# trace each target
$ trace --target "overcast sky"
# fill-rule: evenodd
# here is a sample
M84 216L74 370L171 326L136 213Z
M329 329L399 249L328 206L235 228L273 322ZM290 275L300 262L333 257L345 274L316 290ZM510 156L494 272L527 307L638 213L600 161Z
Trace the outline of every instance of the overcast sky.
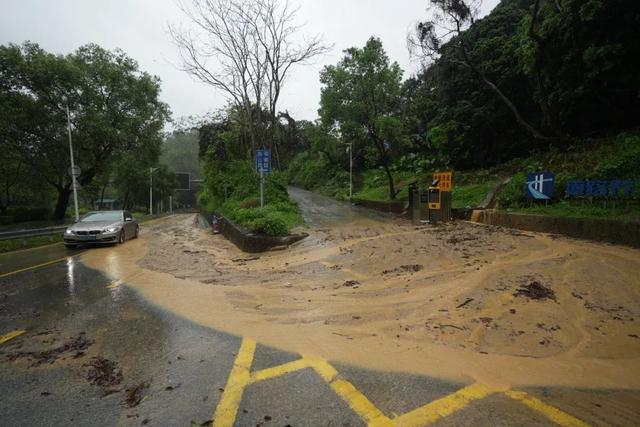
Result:
M4 0L0 20L0 44L21 43L26 40L36 42L47 51L66 54L87 43L93 42L110 49L120 48L139 63L141 69L160 77L162 81L162 100L170 106L174 117L203 114L225 105L225 98L208 86L193 80L190 76L175 67L180 62L177 50L167 32L167 23L188 23L172 0ZM417 71L417 64L411 62L406 45L407 33L416 22L427 17L427 0L291 0L300 6L298 21L304 25L304 33L321 35L327 44L335 45L330 53L315 60L314 64L297 68L288 81L282 95L279 110L288 110L295 119L316 119L320 94L319 72L324 65L336 63L342 57L342 50L354 46L361 47L372 34L380 38L391 60L397 61L405 72L405 78ZM499 0L484 0L481 14L487 14Z

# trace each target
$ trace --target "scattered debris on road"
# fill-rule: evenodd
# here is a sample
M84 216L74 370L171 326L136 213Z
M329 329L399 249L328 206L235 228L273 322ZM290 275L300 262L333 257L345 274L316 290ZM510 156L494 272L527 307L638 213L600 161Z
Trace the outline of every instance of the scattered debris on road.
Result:
M417 272L423 269L423 266L420 264L411 264L409 265L402 265L396 268L389 270L385 270L381 273L384 275L395 273L416 272Z
M148 387L148 383L144 382L140 383L130 387L125 390L126 396L125 400L127 407L132 408L138 406L144 398L143 393Z
M514 296L523 296L535 300L541 300L550 299L556 302L555 293L551 288L545 286L538 281L535 280L526 285L522 285L514 294Z
M7 356L6 361L13 361L22 358L28 358L33 360L32 367L38 366L44 364L52 364L64 355L68 353L75 352L73 356L75 358L83 356L86 349L93 344L93 340L87 338L82 334L55 348L39 351L18 352Z
M116 362L99 356L91 358L91 361L82 366L89 367L87 378L90 384L99 386L105 388L116 386L122 382L123 378L121 371L119 370Z

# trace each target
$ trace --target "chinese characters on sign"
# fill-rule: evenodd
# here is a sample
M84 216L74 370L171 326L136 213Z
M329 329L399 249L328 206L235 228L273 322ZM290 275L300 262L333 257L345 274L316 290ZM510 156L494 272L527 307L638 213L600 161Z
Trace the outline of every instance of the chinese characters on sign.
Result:
M566 197L611 197L615 198L626 197L626 198L631 197L633 190L633 180L574 180L566 182L565 193Z
M271 161L270 163L271 155L270 150L256 150L256 172L259 173L262 171L266 174L270 173L271 169Z
M555 174L548 172L536 172L527 174L525 189L525 194L528 199L541 200L550 200L553 195L553 189Z

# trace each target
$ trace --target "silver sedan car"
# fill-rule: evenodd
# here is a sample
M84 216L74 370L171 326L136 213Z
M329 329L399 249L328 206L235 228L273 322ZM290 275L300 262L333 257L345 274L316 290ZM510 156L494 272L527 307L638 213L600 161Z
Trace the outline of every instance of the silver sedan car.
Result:
M124 243L125 240L138 237L139 231L139 225L129 211L119 210L117 211L98 211L90 212L83 217L77 222L67 228L64 233L64 245L69 248L74 248L82 244L107 244Z

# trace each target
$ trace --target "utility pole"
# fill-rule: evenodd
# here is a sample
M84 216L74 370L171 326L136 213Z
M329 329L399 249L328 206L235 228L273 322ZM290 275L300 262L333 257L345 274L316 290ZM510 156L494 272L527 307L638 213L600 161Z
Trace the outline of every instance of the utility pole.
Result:
M77 192L76 178L77 172L74 160L71 131L70 114L68 104L67 102L66 109L67 118L68 126L68 133L70 156L71 168L72 182L73 194L74 198L75 216L75 222L79 221L79 212Z

